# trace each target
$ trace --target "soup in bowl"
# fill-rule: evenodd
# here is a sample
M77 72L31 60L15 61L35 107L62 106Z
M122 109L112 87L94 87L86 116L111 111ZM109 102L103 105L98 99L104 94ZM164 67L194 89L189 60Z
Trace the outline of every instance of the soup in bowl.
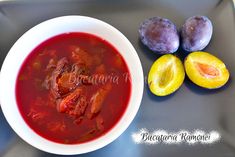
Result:
M0 97L2 110L8 122L16 133L27 142L37 148L47 152L58 154L79 154L89 152L100 148L108 144L114 140L125 131L135 116L140 105L143 91L143 73L140 61L134 48L125 36L109 24L93 18L81 16L65 16L52 19L44 22L34 27L28 31L21 37L17 41L10 50L2 66L0 80Z

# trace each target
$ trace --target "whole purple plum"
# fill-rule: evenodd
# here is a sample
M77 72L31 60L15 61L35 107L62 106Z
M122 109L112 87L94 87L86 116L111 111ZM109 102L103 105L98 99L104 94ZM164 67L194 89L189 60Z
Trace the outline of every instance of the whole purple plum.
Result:
M140 38L143 44L145 45L151 50L159 54L175 53L174 52L178 50L179 44L179 37L177 29L174 23L167 19L159 17L154 17L147 19L140 25L139 32Z
M199 51L203 49L208 45L210 41L212 36L213 28L211 21L205 16L194 16L187 19L182 27L181 33L182 43L182 48L187 51Z

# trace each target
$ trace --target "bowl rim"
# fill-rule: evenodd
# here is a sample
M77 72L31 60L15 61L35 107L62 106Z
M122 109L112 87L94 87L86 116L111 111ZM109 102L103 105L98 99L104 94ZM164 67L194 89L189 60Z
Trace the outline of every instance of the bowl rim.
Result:
M128 127L133 120L139 109L142 99L144 87L144 79L142 65L135 49L130 42L119 30L107 23L92 17L76 15L69 15L53 18L45 21L31 28L20 37L10 49L4 61L1 69L0 80L0 98L2 111L7 121L15 132L25 141L31 145L43 151L55 154L66 155L70 155L81 154L93 151L106 146L120 136ZM51 37L64 33L66 33L66 26L72 30L76 30L78 26L82 21L85 27L89 27L91 31L96 31L99 27L103 28L103 35L98 35L93 32L86 31L67 31L70 32L84 32L96 35L106 40L114 46L122 55L128 66L131 76L131 94L127 109L115 126L105 134L98 138L94 139L94 140L79 144L62 144L47 140L36 133L31 129L23 119L21 115L16 102L15 91L16 77L22 64L25 59L37 45ZM54 36L49 30L59 25L63 28L63 32L57 27ZM32 35L36 35L39 35L39 39L35 39L36 43L34 43L34 39L32 39ZM46 35L36 33L41 31L48 34L48 38L45 38ZM28 48L23 48L22 45L26 46L26 40L28 45L33 44ZM19 48L23 49L20 53L16 53ZM110 37L110 33L116 38L115 40ZM92 28L89 23L98 28ZM60 25L64 23L64 27ZM122 50L124 46L126 50ZM102 33L98 31L97 34ZM128 52L126 54L122 51ZM2 92L4 88L5 92Z

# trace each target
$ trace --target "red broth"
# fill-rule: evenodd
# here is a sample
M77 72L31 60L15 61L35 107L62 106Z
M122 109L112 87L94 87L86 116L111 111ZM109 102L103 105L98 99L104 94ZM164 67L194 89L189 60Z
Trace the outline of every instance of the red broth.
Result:
M123 58L117 50L108 42L96 36L90 34L73 32L59 35L51 38L42 43L33 50L23 63L18 75L16 83L16 98L19 110L24 120L30 127L34 131L41 136L51 141L66 144L76 144L90 141L102 136L115 126L126 110L130 98L131 90L131 83L129 70Z

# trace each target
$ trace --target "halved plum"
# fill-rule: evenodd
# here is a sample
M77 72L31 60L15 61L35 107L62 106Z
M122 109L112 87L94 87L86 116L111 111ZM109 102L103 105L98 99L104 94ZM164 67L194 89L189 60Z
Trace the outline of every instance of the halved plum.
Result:
M148 79L148 84L151 92L156 95L159 96L165 96L170 94L176 91L182 84L184 80L185 76L184 68L182 63L180 59L175 56L171 54L166 54L157 59L152 66L149 72Z
M211 89L219 88L226 84L229 78L229 72L226 67L224 63L219 59L211 54L210 54L206 52L199 51L197 52L193 52L189 54L186 58L184 62L185 70L187 75L191 81L199 86L206 88Z

